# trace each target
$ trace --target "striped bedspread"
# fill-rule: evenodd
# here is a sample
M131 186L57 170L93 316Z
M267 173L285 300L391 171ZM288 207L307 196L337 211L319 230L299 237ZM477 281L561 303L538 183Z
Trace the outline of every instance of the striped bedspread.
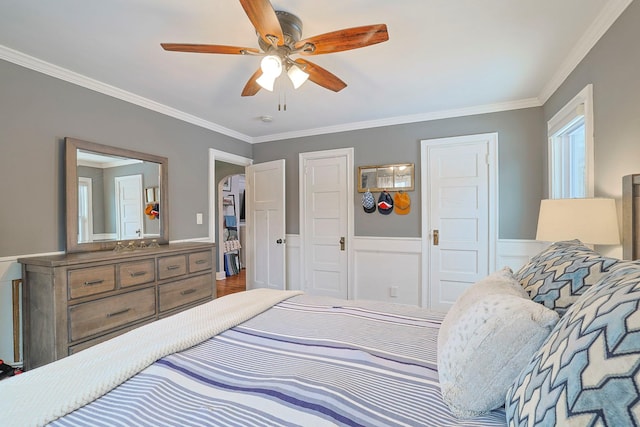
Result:
M218 426L294 426L346 425L352 426L504 426L504 411L496 411L484 417L465 421L454 418L441 400L437 378L435 345L441 316L425 310L386 303L347 301L301 295L279 303L269 310L192 348L166 356L99 399L53 422L51 426Z

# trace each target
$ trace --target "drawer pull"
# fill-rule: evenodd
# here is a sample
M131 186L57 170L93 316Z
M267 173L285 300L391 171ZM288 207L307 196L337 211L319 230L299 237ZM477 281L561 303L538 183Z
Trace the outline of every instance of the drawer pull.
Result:
M207 263L207 260L201 259L200 260L196 260L196 262L194 263L199 264L203 264Z
M127 308L122 310L110 313L107 314L106 317L109 318L124 314L130 311L132 309L128 308Z
M187 295L196 292L196 289L192 288L190 289L184 290L179 293L182 295Z
M104 279L100 279L100 280L89 281L85 281L84 284L84 286L89 286L101 284L104 282Z
M169 265L171 266L167 266L167 270L175 270L180 268L180 265Z
M148 273L145 271L140 271L136 272L131 272L130 275L132 277L138 277L146 275Z

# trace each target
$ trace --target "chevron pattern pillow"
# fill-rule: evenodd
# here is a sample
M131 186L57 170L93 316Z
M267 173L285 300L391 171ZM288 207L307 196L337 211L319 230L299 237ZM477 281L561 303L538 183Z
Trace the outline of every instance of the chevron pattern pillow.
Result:
M597 284L588 289L578 301L569 308L546 341L533 357L506 395L506 406L507 420L510 426L563 426L567 425L602 426L631 426L640 423L640 400L637 395L640 388L640 262L625 262L625 266L618 268Z
M561 317L571 305L591 286L598 282L619 260L602 256L584 245L578 240L556 242L535 256L514 275L532 299L558 312Z

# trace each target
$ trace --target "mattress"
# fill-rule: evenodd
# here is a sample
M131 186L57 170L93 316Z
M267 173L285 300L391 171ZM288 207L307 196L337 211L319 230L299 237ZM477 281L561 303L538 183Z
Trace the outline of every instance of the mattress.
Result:
M266 425L341 426L505 426L505 411L499 410L472 420L457 420L441 400L436 361L436 341L442 315L415 307L377 302L349 301L300 295L280 302L252 318L187 349L164 356L103 396L53 422L50 426L261 426Z

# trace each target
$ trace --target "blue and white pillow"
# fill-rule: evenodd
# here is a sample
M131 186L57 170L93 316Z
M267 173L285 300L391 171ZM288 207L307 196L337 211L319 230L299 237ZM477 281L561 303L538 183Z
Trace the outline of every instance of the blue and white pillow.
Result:
M566 311L588 288L596 283L605 275L609 273L611 269L619 260L605 257L585 246L578 240L556 242L535 256L514 275L527 292L531 299L557 312L562 316Z
M640 400L637 395L640 388L640 262L627 262L594 286L590 287L580 299L570 307L542 346L536 353L506 395L506 408L507 420L510 426L547 426L574 425L631 426L640 423Z

